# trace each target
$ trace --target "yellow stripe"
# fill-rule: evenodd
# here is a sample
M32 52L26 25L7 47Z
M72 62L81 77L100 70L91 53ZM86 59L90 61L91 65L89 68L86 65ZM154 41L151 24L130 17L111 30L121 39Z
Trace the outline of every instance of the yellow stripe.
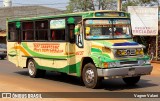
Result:
M92 48L97 48L102 49L102 46L94 45L92 45Z
M128 42L128 40L107 40L107 42L109 42L113 44L115 43L119 43Z
M18 49L22 52L23 52L25 56L30 56L24 48L20 46L15 46L14 49Z

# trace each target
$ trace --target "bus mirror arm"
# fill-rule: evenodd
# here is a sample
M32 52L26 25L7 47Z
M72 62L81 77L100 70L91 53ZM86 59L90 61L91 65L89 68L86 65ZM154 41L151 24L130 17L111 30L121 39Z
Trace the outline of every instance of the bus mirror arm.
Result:
M74 29L74 33L75 35L79 35L80 34L80 30L81 24L77 24L79 25L76 25Z

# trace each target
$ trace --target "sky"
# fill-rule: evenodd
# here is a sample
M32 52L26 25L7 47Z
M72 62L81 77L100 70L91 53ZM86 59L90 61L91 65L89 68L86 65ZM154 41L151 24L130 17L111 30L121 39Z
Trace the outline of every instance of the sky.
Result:
M65 10L67 5L68 5L69 0L12 0L12 6L16 6L31 5L36 4L37 5L46 6L55 8L60 9L61 9ZM0 0L0 7L3 7L3 0Z
M69 0L12 0L12 6L20 6L31 5L36 4L37 5L46 6L59 9L65 10L67 5L68 5ZM3 0L0 0L0 7L3 7ZM156 0L159 1L160 3L160 0Z

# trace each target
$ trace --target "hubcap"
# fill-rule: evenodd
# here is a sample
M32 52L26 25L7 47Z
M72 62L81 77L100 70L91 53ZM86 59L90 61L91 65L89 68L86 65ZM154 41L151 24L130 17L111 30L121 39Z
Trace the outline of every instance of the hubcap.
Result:
M34 75L35 71L35 67L33 62L31 60L28 65L29 73L30 75Z
M91 69L87 69L85 73L85 78L87 83L92 83L94 80L94 71Z

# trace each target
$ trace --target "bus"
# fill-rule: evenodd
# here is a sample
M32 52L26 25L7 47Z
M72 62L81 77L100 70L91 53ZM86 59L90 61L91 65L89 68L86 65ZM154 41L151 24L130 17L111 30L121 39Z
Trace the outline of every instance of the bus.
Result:
M53 71L75 76L80 77L86 87L91 88L95 88L100 87L102 80L105 79L122 78L125 83L129 85L133 85L137 83L142 75L149 75L151 72L153 67L151 65L150 60L148 56L144 54L143 50L145 46L138 43L133 40L131 28L130 14L125 12L119 11L111 11L104 10L100 11L94 11L75 13L64 14L49 16L45 16L26 18L8 19L7 24L7 50L8 60L13 63L18 67L24 68L28 68L28 72L30 77L43 77L47 71Z

